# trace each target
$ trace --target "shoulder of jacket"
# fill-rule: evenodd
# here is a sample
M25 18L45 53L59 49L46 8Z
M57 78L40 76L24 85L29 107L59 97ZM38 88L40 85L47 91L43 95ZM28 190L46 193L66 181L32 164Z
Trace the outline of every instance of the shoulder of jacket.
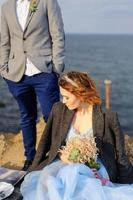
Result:
M112 116L112 117L117 115L117 112L112 111L108 110L105 110L102 112L106 114L104 115L111 116Z
M109 110L104 110L103 113L105 116L105 117L109 123L110 121L111 125L113 122L117 120L118 116L117 117L117 112L114 112L113 110L113 112Z
M11 4L14 2L11 0L7 0L3 2L1 8L2 9L4 10L5 9Z
M99 105L95 105L94 108L95 111L99 113L103 113L101 114L108 116L106 117L110 116L108 117L113 117L117 115L117 112L106 109L104 109Z
M56 102L55 104L54 102L53 109L55 111L60 110L60 111L66 107L62 102Z

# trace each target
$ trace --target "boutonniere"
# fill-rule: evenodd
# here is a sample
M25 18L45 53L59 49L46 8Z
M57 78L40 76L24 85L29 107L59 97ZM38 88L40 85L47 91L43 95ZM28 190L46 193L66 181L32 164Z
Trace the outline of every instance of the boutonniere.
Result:
M29 9L31 13L36 11L37 9L37 4L36 0L31 0L30 6Z

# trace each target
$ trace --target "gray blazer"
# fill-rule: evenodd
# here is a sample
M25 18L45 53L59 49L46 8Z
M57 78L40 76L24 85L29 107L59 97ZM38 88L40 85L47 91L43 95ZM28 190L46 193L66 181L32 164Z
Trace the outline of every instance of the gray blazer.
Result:
M17 18L16 11L16 0L9 0L3 4L1 11L1 45L0 52L1 56L0 67L0 71L1 75L7 79L17 82L21 79L24 73L25 69L26 58L28 57L32 62L40 71L49 73L53 71L57 73L62 73L64 66L64 34L62 18L60 9L57 0L36 0L37 10L34 12L29 11L27 20L24 31L22 30Z
M133 183L133 167L127 157L125 153L124 144L124 139L116 113L112 113L108 111L103 112L98 105L93 108L93 132L96 139L97 146L99 150L99 156L107 170L109 175L112 182L129 183ZM50 115L46 126L38 147L36 155L32 165L29 171L35 170L39 170L54 160L58 154L58 150L64 143L70 126L75 112L75 110L72 111L67 109L67 108L63 103L59 102L54 105Z

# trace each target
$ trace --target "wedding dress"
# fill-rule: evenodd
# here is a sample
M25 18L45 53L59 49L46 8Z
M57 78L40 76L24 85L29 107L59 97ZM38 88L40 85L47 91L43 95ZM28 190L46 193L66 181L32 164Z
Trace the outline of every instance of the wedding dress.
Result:
M133 184L115 184L109 181L108 181L103 185L101 180L95 177L94 171L87 166L83 164L78 163L74 164L67 164L58 159L57 158L54 162L45 167L40 171L35 171L30 173L25 177L24 181L21 186L21 192L23 196L23 200L133 200ZM85 133L80 135L76 133L76 131L73 126L71 126L67 136L67 140L73 137L89 137L94 134L92 128ZM104 180L110 180L107 172L100 160L97 161L100 162L100 168L98 173Z

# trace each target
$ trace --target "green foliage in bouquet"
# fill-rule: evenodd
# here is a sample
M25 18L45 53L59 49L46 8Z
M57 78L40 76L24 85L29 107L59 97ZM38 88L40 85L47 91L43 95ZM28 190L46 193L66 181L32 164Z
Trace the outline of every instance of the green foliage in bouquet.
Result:
M85 163L87 166L93 169L95 169L99 170L100 168L100 163L98 163L93 159L91 157L90 161Z
M77 148L75 147L70 151L68 159L71 161L76 162L78 157L80 153L80 150Z

